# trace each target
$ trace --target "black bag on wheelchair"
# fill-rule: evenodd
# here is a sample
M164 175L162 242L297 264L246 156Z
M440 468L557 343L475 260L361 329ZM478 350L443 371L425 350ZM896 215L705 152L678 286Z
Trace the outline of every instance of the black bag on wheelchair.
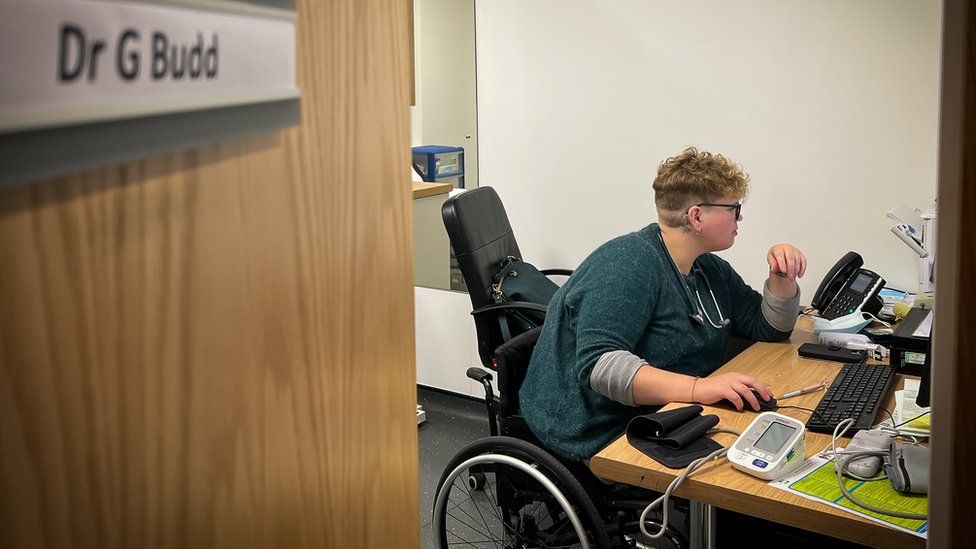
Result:
M530 302L544 305L548 305L559 286L532 265L510 255L502 264L501 268L493 277L493 283L491 289L492 300L496 303L519 302ZM545 318L545 313L537 311L517 311L510 314L520 325L520 333L541 325Z

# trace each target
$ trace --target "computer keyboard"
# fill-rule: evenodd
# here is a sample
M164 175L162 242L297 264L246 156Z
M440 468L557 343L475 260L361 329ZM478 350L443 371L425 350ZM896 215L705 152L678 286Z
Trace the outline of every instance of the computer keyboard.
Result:
M894 378L895 370L891 365L860 363L862 364L845 364L817 406L816 411L806 423L808 429L815 432L832 433L839 422L850 417L855 418L855 423L846 431L846 436L851 436L860 430L869 429L875 424L875 419Z

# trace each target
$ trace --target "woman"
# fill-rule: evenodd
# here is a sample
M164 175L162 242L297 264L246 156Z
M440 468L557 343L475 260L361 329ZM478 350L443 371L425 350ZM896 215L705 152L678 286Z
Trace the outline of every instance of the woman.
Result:
M796 320L800 296L796 278L803 276L807 265L803 252L788 244L776 244L767 254L770 276L761 295L748 286L726 261L711 253L732 247L737 231L742 199L747 195L748 175L725 157L690 148L661 164L653 185L659 222L606 243L591 254L553 298L520 395L522 414L532 431L548 448L569 459L586 460L622 432L631 416L650 411L639 407L676 402L711 404L727 399L741 411L745 406L760 409L753 389L766 400L773 396L768 387L753 377L735 373L705 378L720 366L729 334L755 341L782 341L789 337Z

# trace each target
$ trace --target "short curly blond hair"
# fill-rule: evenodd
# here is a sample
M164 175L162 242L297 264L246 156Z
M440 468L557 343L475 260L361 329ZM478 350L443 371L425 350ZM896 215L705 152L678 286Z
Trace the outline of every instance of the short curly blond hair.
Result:
M659 216L659 221L669 227L689 229L687 212L690 207L703 202L713 202L727 196L731 196L739 200L744 199L748 191L749 176L742 170L741 166L722 156L688 147L680 154L662 162L652 186L655 193L655 202Z

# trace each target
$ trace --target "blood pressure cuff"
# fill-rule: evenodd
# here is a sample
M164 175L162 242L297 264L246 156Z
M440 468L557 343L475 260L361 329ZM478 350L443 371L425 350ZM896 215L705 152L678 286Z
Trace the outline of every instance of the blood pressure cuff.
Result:
M669 468L678 469L686 467L693 461L709 454L723 447L719 443L705 436L707 432L718 424L719 418L715 415L702 415L703 407L696 405L681 408L636 416L629 421L626 430L628 442L643 453Z
M890 455L886 461L885 468L889 479L896 490L904 493L927 494L929 489L930 473L931 449L924 447L901 443L895 443L890 446Z

